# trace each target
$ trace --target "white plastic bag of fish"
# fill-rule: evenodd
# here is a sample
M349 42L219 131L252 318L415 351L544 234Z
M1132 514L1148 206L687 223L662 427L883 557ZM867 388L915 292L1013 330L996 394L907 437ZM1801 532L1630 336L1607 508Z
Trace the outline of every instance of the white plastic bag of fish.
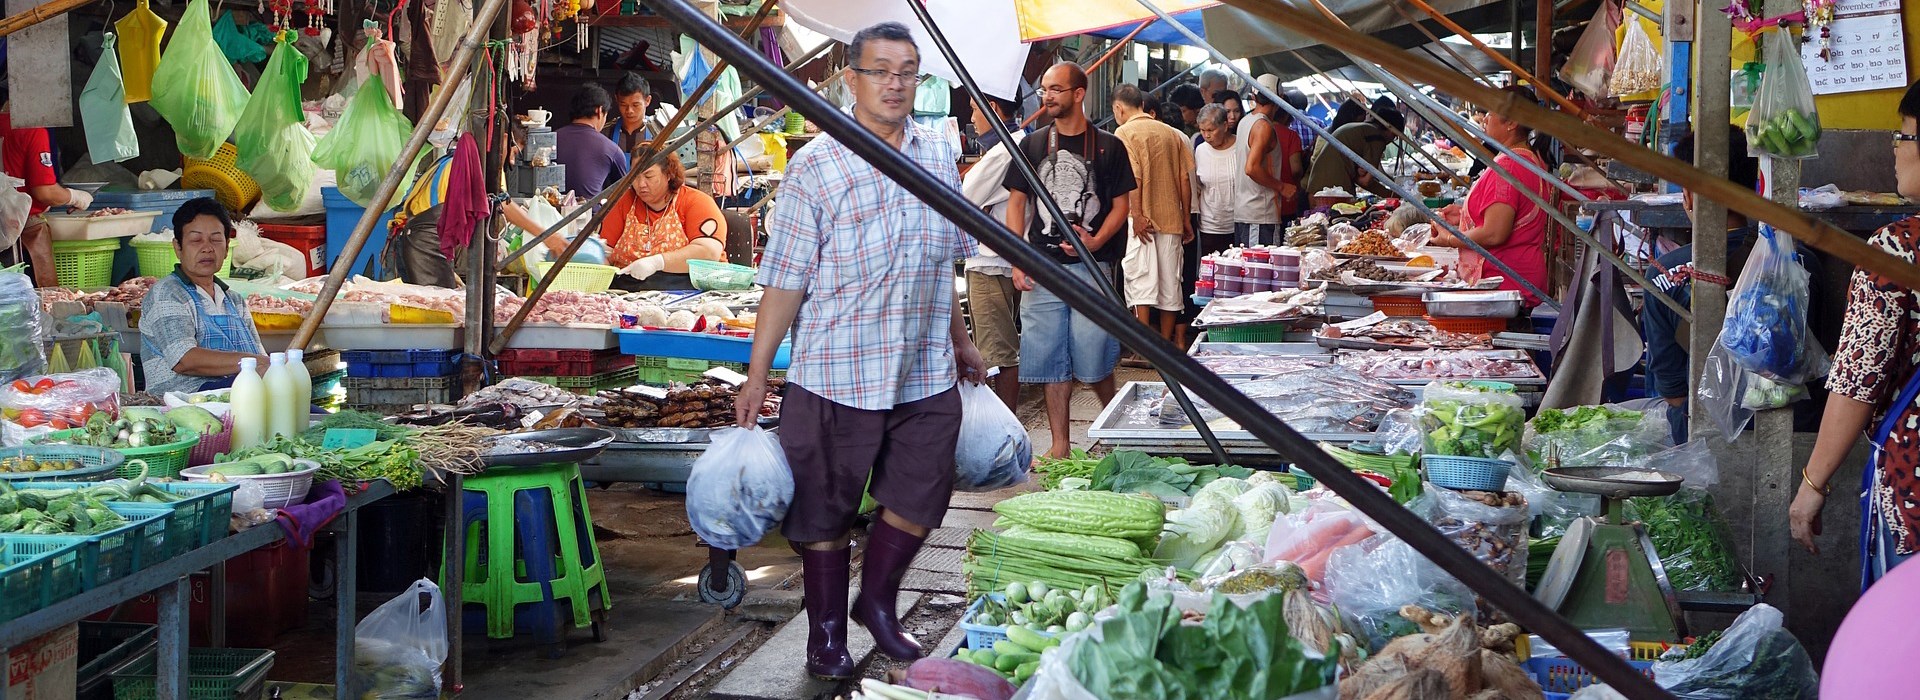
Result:
M756 544L783 519L794 496L794 481L782 448L773 434L759 427L736 428L718 431L707 451L694 462L687 485L687 509L692 528L710 546L728 550L741 550Z
M962 419L956 451L956 472L954 486L956 490L974 492L991 491L1026 482L1031 468L1033 450L1030 438L1024 426L988 385L961 381L958 388L962 405Z

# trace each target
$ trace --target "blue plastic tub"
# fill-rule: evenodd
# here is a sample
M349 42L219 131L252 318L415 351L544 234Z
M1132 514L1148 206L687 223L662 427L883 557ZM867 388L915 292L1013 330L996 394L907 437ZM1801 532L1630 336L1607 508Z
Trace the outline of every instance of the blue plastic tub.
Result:
M753 339L700 332L636 329L615 330L622 352L629 355L691 359L725 362L750 363ZM790 363L790 344L782 343L777 352L771 369L787 369Z
M172 215L185 202L195 198L215 196L213 190L128 190L107 188L94 193L93 210L113 207L141 211L158 211L162 214L152 222L149 232L159 232L172 226Z
M327 263L330 270L336 264L354 228L365 211L363 207L344 196L337 188L325 187L322 191L326 212L326 241ZM389 210L377 223L350 269L351 274L361 274L371 264L374 279L382 278L384 272L379 264L379 253L385 247L389 231L389 224L395 212Z

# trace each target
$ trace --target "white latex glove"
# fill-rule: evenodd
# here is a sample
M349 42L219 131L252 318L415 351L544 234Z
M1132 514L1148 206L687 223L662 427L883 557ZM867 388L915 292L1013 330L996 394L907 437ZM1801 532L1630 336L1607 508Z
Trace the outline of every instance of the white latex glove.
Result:
M644 280L654 274L663 270L665 264L664 257L659 254L638 259L619 271L637 280Z
M87 210L93 202L94 198L92 194L84 190L68 188L69 201L67 206L76 211Z

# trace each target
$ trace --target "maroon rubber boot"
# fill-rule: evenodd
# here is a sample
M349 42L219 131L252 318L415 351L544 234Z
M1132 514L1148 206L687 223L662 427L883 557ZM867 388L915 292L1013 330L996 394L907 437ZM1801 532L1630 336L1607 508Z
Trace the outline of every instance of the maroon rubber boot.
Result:
M912 661L926 656L924 647L903 629L895 613L899 587L904 574L924 542L924 538L911 535L880 520L876 520L870 530L868 549L863 560L860 592L853 604L850 616L853 621L862 625L873 637L879 650L891 658L901 661Z
M848 591L850 587L850 550L845 548L831 551L802 550L804 605L808 618L809 632L807 648L806 670L810 675L826 680L844 680L853 677L855 666L847 644L848 620Z

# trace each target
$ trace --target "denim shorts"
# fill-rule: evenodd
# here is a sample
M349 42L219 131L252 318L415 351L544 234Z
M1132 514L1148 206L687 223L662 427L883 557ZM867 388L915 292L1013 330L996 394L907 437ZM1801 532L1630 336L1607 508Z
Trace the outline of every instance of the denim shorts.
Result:
M1023 296L1021 304L1020 383L1042 384L1077 380L1090 383L1109 378L1117 365L1120 349L1119 342L1089 318L1074 309L1044 286L1038 286ZM1064 266L1079 283L1095 289L1098 284L1088 266L1095 263L1081 263ZM1100 264L1111 280L1111 264Z

